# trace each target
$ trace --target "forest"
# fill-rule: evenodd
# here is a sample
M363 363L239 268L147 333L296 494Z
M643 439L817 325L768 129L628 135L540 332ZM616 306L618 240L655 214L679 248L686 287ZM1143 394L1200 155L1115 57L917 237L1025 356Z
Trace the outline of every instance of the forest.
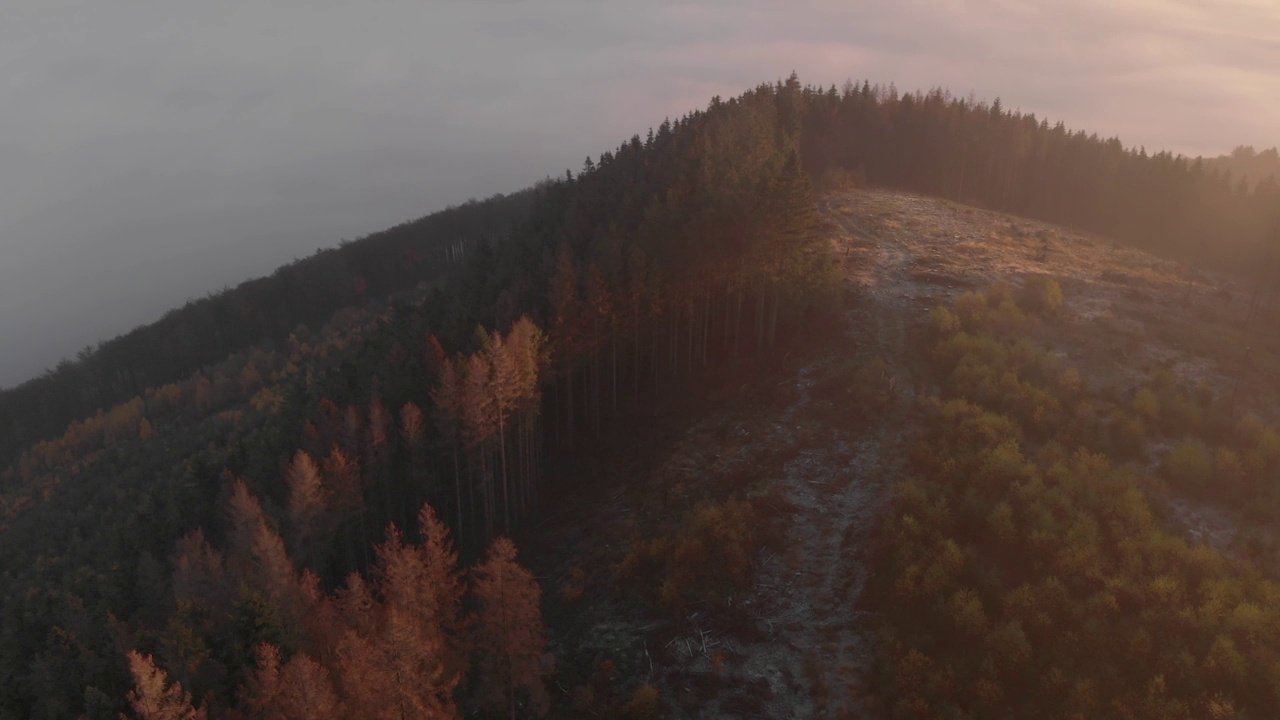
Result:
M1053 330L1064 297L1054 281L1042 278L1017 293L1007 284L965 294L951 307L934 308L924 342L928 371L939 392L922 401L923 430L878 533L873 603L884 608L882 675L896 717L985 717L1009 711L1046 717L1195 718L1270 717L1280 708L1280 637L1276 633L1280 582L1251 563L1169 532L1135 475L1134 459L1157 437L1176 443L1165 459L1162 480L1184 492L1201 492L1212 478L1215 500L1275 517L1274 479L1280 468L1276 428L1251 415L1233 418L1227 398L1182 383L1160 370L1129 396L1096 390L1029 338ZM1216 444L1202 461L1184 449Z
M0 571L3 575L0 718L351 717L515 717L567 712L540 616L540 582L518 562L517 546L562 499L543 480L546 464L583 453L597 435L686 383L820 339L842 291L817 199L823 189L848 185L894 187L1070 226L1254 280L1275 262L1265 234L1280 202L1280 185L1179 156L1136 149L992 104L872 85L804 86L793 76L682 116L520 193L467 204L323 252L179 309L0 395ZM1082 410L1079 384L1018 343L1019 333L1051 319L1061 292L1048 287L975 293L931 315L927 373L940 392L876 542L873 599L885 608L882 671L892 711L901 717L984 717L995 708L1062 708L1062 717L1232 717L1233 708L1276 712L1275 584L1161 532L1124 473L1127 446L1157 432L1185 446L1168 468L1169 481L1199 492L1224 468L1239 467L1233 501L1270 515L1278 500L1259 479L1277 471L1276 430L1261 423L1230 427L1189 390L1161 377L1104 423ZM705 508L706 542L718 542L715 528L752 525L754 506ZM658 539L635 562L680 565L680 539ZM1113 636L1129 644L1115 667L1095 661ZM656 700L642 693L619 713L654 718ZM1153 633L1178 638L1178 653L1152 653ZM990 650L986 663L946 650L978 643ZM1033 679L1025 660L1052 658Z

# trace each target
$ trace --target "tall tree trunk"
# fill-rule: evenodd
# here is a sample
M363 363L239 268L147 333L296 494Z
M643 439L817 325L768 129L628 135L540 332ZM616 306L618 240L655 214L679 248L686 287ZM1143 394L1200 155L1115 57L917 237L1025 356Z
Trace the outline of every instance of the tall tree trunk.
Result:
M694 340L695 336L695 320L694 301L692 296L688 303L688 336L687 371L689 375L692 375L694 358L695 346Z
M702 323L701 358L704 368L707 364L711 305L711 293L709 285L704 292L704 297L702 317Z
M459 469L458 456L458 447L455 439L452 450L455 483L454 486L456 519L456 532L461 542L465 542L465 538L462 511L462 489Z
M659 359L657 354L658 348L658 339L661 325L660 318L655 316L651 320L651 344L650 363L652 375L652 386L656 388L659 377Z
M735 314L736 318L735 323L733 353L735 359L739 357L741 343L742 329L742 321L743 289L741 283L737 289L737 294Z
M640 350L641 336L641 327L639 319L638 303L634 308L633 312L635 333L633 351L634 349L633 386L633 400L634 406L638 409L639 380L641 372L641 354Z
M762 288L757 291L757 308L755 324L757 351L758 355L763 349L765 322L765 294Z
M510 498L510 490L508 481L507 462L507 457L505 445L505 422L500 407L498 412L499 422L499 451L501 459L503 502L503 525L505 533L511 533Z
M566 426L568 443L569 450L573 450L573 433L574 409L573 386L573 379L574 371L571 366L568 375L567 400L567 422Z
M774 346L775 342L780 298L780 289L775 286L772 293L770 314L768 324L768 336L767 341L770 348Z
M730 302L730 286L726 283L722 306L723 331L722 350L723 353L728 353L730 348L730 335L732 324L730 314L731 305Z

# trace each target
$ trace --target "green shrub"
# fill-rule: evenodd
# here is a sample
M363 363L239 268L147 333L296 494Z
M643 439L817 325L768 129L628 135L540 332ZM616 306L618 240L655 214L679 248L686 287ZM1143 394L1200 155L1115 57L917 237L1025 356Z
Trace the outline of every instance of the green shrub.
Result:
M1171 451L1165 460L1165 470L1171 481L1180 487L1192 490L1203 491L1209 488L1213 475L1213 459L1207 446L1201 440L1193 439L1181 443Z
M1021 294L1021 306L1035 314L1046 316L1056 315L1061 310L1064 300L1061 288L1056 279L1043 275L1036 275L1027 278L1024 282Z
M1122 459L1135 459L1140 457L1146 452L1147 444L1147 434L1145 425L1140 419L1127 414L1122 411L1116 410L1109 415L1104 427L1105 436L1102 443L1113 454Z
M732 500L721 503L701 503L679 528L669 535L648 539L637 537L632 540L630 551L619 567L619 576L622 581L655 589L659 603L672 609L680 607L684 602L695 599L716 600L745 586L751 577L754 558L763 547L778 540L767 506L770 501L766 497L758 501Z
M950 337L961 330L961 320L957 315L945 307L938 306L931 311L929 317L929 326L935 337L940 338Z
M1155 393L1150 388L1140 388L1135 395L1132 404L1133 411L1144 423L1155 425L1159 423L1161 418L1161 404Z

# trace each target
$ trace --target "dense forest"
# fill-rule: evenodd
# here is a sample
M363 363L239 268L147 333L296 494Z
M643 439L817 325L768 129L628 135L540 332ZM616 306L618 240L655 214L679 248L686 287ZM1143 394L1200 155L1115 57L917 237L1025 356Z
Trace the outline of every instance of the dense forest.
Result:
M1253 416L1233 416L1229 398L1177 380L1167 369L1156 370L1133 392L1101 391L1036 343L1061 322L1062 292L1054 281L1041 277L1018 292L1002 284L933 310L922 345L929 381L939 390L920 404L923 429L878 532L873 603L884 612L881 680L894 717L1109 717L1139 719L1273 717L1280 709L1280 583L1245 559L1185 539L1165 527L1137 477L1151 441L1173 445L1162 461L1161 480L1177 489L1274 520L1278 506L1275 479L1280 471L1280 429Z
M838 288L814 189L849 182L905 188L1086 229L1165 254L1240 272L1266 269L1265 231L1280 194L1274 181L1242 187L1237 175L1164 152L1152 155L992 104L850 83L842 89L805 87L793 76L668 122L527 191L455 208L322 253L173 312L159 322L106 342L29 383L0 393L0 569L3 573L0 717L336 717L359 713L379 717L533 714L549 704L537 584L517 562L512 540L557 500L540 473L549 455L571 456L605 426L689 378L708 376L745 359L779 353L822 327L818 320ZM1018 667L1018 638L1002 624L995 640L1012 644L1007 667L954 670L987 692L1038 692L1002 671ZM961 473L983 459L921 456L919 471ZM1242 702L1252 698L1233 676L1187 697L1199 704L1229 691ZM918 559L884 555L884 576L894 578ZM907 659L927 641L911 636L889 645ZM929 592L961 592L950 569ZM905 535L898 552L934 552ZM979 412L939 402L941 416ZM937 595L916 594L912 598L935 610ZM942 697L907 698L909 709Z

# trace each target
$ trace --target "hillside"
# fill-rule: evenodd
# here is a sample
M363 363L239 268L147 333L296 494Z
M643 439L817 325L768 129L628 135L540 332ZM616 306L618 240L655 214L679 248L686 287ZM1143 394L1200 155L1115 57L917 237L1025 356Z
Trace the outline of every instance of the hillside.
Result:
M527 191L452 208L314 254L277 269L271 276L253 279L174 309L155 322L87 347L75 359L66 359L37 378L0 391L0 465L7 465L28 445L57 436L70 423L143 394L145 390L178 381L254 346L281 346L299 326L316 328L344 308L414 289L419 284L440 278L453 260L460 260L467 246L501 237L527 214L531 194Z
M471 204L348 245L187 308L0 398L10 424L35 407L37 422L5 439L13 460L0 474L0 570L3 574L0 717L145 716L148 702L216 717L469 716L799 716L990 717L999 714L1140 717L1266 716L1280 710L1276 541L1268 529L1279 511L1280 431L1276 426L1275 256L1265 233L1278 197L1272 185L1243 193L1182 157L1137 151L991 104L849 84L842 91L801 86L795 76L692 113L516 196Z
M828 193L819 200L843 271L847 301L831 337L800 348L780 365L726 382L692 410L667 408L654 424L671 429L641 444L634 434L606 441L598 461L572 471L621 479L619 491L603 490L541 524L549 557L535 566L559 592L548 598L548 620L556 653L597 674L568 675L563 684L572 696L628 702L625 677L641 678L661 690L664 717L812 717L917 716L898 707L907 695L884 655L885 626L918 631L881 593L901 580L903 568L883 567L883 526L897 510L919 438L931 431L931 397L955 395L934 373L923 350L934 310L1003 282L1019 287L1049 277L1061 286L1064 300L1052 323L1030 336L1059 372L1076 372L1082 395L1126 410L1162 371L1178 386L1210 394L1236 417L1259 417L1275 423L1278 347L1254 325L1242 326L1250 299L1233 281L1061 228L917 195L872 190ZM1224 554L1225 573L1251 577L1250 563L1270 576L1280 568L1271 520L1280 506L1260 510L1213 491L1179 485L1167 467L1173 445L1155 426L1137 455L1105 448L1137 475L1130 479L1167 542ZM661 596L637 605L624 587L656 587L679 570L634 570L645 537L697 533L698 514L738 497L765 511L770 523L748 574L729 592L691 579L711 569L703 566L684 580L701 587L673 608ZM1244 342L1254 346L1249 373L1238 372ZM600 678L602 663L616 672L618 688ZM585 570L588 580L580 597L574 574ZM1167 707L1137 717L1172 717ZM924 716L946 716L942 706ZM1112 651L1096 649L1098 662Z

